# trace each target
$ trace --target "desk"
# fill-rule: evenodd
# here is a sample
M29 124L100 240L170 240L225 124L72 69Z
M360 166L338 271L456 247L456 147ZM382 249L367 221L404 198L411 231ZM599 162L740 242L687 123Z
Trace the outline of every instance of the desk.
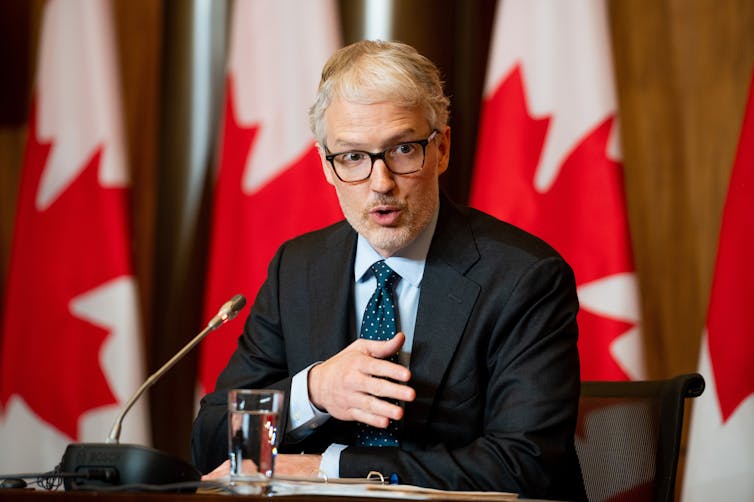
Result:
M239 496L220 493L212 494L191 494L140 492L100 492L78 491L72 492L23 489L3 489L0 493L0 501L5 502L71 502L75 501L90 502L229 502ZM314 500L318 502L395 502L395 499L384 499L369 497L339 497L317 496L285 496L278 499L285 502L306 502ZM271 497L241 496L248 498L271 500Z
M182 494L177 493L127 492L93 492L79 491L73 492L24 489L5 489L0 491L0 501L5 502L71 502L75 501L92 502L229 502L240 496L231 495L222 493ZM397 502L395 498L358 497L316 496L289 495L291 496L268 497L242 496L247 498L271 500L277 500L284 502ZM554 502L544 500L526 499L527 502Z

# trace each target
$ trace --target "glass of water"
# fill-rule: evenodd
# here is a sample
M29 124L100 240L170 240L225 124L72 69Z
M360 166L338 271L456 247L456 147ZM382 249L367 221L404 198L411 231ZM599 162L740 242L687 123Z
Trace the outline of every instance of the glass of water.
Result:
M279 415L283 405L284 392L277 390L234 389L229 391L228 410L230 481L232 490L238 493L253 494L268 493L274 472L274 465L277 452Z

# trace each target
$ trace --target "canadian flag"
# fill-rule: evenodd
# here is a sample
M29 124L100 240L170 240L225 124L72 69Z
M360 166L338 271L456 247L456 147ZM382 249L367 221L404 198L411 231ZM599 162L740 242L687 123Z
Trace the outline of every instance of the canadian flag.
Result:
M21 181L2 324L0 370L0 473L50 471L60 460L67 443L82 441L103 442L122 405L144 379L140 327L135 283L130 258L127 174L121 118L119 87L110 3L102 0L49 0L44 6L35 90ZM148 440L145 403L140 402L125 421L123 440L144 444Z
M529 231L553 245L574 268L581 307L578 317L580 330L579 345L583 380L621 380L641 378L644 374L637 282L634 270L623 187L612 61L605 0L578 0L558 3L547 0L506 0L499 4L495 20L470 200L471 205Z
M267 274L267 267L276 250L285 240L342 219L342 213L333 190L325 181L313 138L308 126L308 109L314 101L322 66L340 44L336 7L334 0L301 1L295 0L237 0L233 10L225 105L218 176L215 189L204 317L213 315L218 307L237 292L254 299ZM200 392L212 391L216 379L234 349L236 340L225 327L202 343L199 366Z
M717 500L752 500L754 496L754 368L754 261L754 119L754 77L753 73L746 112L724 209L706 328L702 340L699 370L707 382L706 392L693 403L682 499L686 502Z

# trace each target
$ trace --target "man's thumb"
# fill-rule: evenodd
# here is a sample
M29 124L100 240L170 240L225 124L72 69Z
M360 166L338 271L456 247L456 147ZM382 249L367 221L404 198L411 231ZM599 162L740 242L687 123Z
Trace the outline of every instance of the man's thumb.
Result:
M399 351L405 342L405 336L402 332L398 332L392 339L384 341L373 341L370 352L373 357L382 358L386 358L395 354Z

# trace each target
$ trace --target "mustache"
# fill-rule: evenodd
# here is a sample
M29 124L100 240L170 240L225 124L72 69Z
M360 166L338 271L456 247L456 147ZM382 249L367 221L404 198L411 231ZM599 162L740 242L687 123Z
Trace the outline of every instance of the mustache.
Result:
M368 206L369 211L381 206L389 206L394 207L398 209L405 209L406 205L405 202L393 197L384 195L378 195L373 200L369 201Z

